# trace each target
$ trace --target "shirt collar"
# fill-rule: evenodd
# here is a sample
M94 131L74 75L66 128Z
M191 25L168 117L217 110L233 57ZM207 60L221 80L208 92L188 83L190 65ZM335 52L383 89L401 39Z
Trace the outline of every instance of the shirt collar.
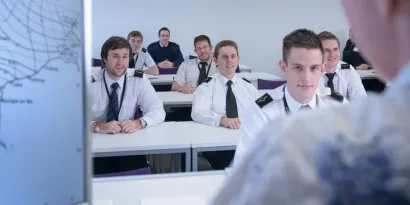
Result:
M298 112L301 107L301 106L305 105L309 105L313 110L316 109L316 103L317 105L316 99L316 95L318 91L315 92L315 94L310 101L306 104L302 104L296 101L290 94L288 90L288 86L286 86L285 89L285 95L286 101L289 107L291 113L292 112Z
M228 79L221 74L219 72L219 76L218 77L222 84L225 85L226 85L229 80L230 79ZM237 80L236 73L233 78L231 80L233 83L234 86L237 82Z
M165 45L162 45L160 41L158 41L160 46L163 47L168 47L169 43Z
M124 82L124 78L126 77L124 77L126 73L121 76L117 81L112 80L108 75L106 69L104 73L105 79L107 84L106 84L108 89L111 90L111 85L116 82L119 84L119 88L118 89L122 90L123 88Z
M209 65L210 65L212 61L212 57L211 57L206 61L208 66ZM196 61L199 66L200 62L203 62L198 58L200 57L196 58Z
M344 62L343 61L339 61L336 67L336 70L335 71L336 75L340 75L341 70L341 66Z

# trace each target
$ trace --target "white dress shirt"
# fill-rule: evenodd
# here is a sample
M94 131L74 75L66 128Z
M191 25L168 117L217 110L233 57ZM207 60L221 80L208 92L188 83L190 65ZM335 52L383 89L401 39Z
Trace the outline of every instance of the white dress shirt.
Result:
M127 72L120 79L116 81L119 85L117 92L119 101L118 106L121 106L118 121L134 120L134 116L138 105L143 113L142 119L147 123L147 126L153 126L164 121L165 117L165 112L163 106L163 104L156 94L154 89L145 74L141 77L135 77L134 75L135 69L127 69ZM111 84L115 82L105 73L105 69L101 70L96 70L92 71L92 77L95 81L91 84L92 106L92 121L106 122L109 102L109 98L104 84L103 75L105 75L105 78L110 95L112 91ZM126 81L125 91L122 106L120 102L122 97L124 81Z
M201 123L215 126L219 126L221 117L226 116L226 96L228 87L226 84L229 80L220 74L216 73L209 82L203 82L196 90L194 94L191 117L195 121ZM244 115L249 106L253 104L258 97L258 92L255 87L251 84L240 78L239 79L236 74L232 79L232 89L236 99L237 106L239 118L243 120Z
M350 65L349 69L342 69L342 64L346 64L345 62L341 61L340 60L335 71L336 74L333 80L334 88L337 92L344 96L347 100L352 101L356 99L364 97L367 95L361 80L360 76L354 68ZM327 86L328 79L326 75L322 76L320 85L323 86Z
M238 161L242 159L245 152L251 145L262 129L268 124L279 117L283 117L289 114L298 112L302 106L307 104L302 104L298 102L290 95L286 85L285 84L269 92L268 95L271 97L272 101L262 107L255 103L248 108L247 114L240 128L241 137L237 145L234 160L234 166L238 165ZM307 105L309 105L313 110L339 105L341 104L330 97L330 88L326 88L320 89L318 88L314 96ZM285 108L284 100L283 98L285 94L290 113L286 113ZM256 101L263 99L265 95L264 95Z
M392 197L398 194L408 200L410 196L410 191L408 187L410 165L409 160L410 106L410 61L401 71L384 95L369 96L331 110L323 109L313 112L306 112L269 123L258 135L258 141L254 143L239 164L232 169L211 205L231 205L256 204L260 205L275 204L288 205L299 204L303 205L314 204L332 204L347 200L356 200L360 197L366 197L370 199L387 192ZM335 196L334 200L330 201L330 196Z
M192 59L184 61L179 67L176 75L174 79L174 81L178 83L181 86L190 86L195 88L197 87L197 83L199 76L200 73L199 68L201 68L199 57L195 59ZM206 71L208 75L206 76L211 76L217 72L215 63L211 60L213 59L211 57L207 62Z
M135 64L134 68L138 70L147 70L153 66L155 65L155 63L153 59L149 53L144 48L145 52L144 53L143 48L141 48L133 57L135 63ZM135 60L136 60L138 61L135 62Z

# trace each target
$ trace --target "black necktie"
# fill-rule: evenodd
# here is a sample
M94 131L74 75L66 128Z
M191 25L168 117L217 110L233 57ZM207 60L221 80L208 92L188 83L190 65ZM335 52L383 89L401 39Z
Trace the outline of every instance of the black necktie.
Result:
M332 92L334 91L334 87L333 80L336 73L326 73L325 75L327 76L328 80L327 86L331 89L331 93Z
M200 71L197 83L198 87L207 77L206 72L206 68L207 62L200 62L201 66L199 70Z
M232 90L232 83L233 83L230 79L227 83L228 88L226 98L226 112L227 118L238 118L238 113L236 99L234 94Z
M111 95L109 97L109 103L107 115L107 122L116 121L118 121L119 108L118 107L118 96L116 91L119 86L120 85L116 82L111 85L112 91Z

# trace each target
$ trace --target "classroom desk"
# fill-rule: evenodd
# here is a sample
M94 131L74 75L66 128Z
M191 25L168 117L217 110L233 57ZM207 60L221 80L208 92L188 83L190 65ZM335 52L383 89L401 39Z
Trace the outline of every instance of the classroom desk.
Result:
M236 75L240 78L245 78L251 82L256 88L257 86L257 79L272 80L280 80L281 78L272 74L267 73L263 72L254 72L252 73L237 73ZM171 85L175 76L176 75L161 75L159 76L149 76L149 79L152 85Z
M118 134L114 135L94 133L92 135L92 149L94 157L120 156L137 155L164 154L185 153L186 164L185 164L187 172L191 170L191 143L188 135L174 134L172 133L180 133L180 127L175 125L175 122L165 122L153 127L149 127L132 134Z
M163 103L164 106L167 107L188 107L192 106L193 98L193 94L185 94L180 92L174 91L166 91L162 92L156 92L156 93L158 97Z
M239 130L234 130L222 127L217 127L201 124L194 122L184 122L184 132L188 132L186 134L190 136L191 145L192 149L192 170L197 172L198 166L198 152L210 151L235 150L238 141L240 137Z
M240 72L246 72L251 73L251 70L253 70L249 67L245 65L241 64L239 64L239 68Z
M376 71L372 70L356 70L361 78L362 79L377 79L379 75Z
M184 173L178 173L154 175L108 178L103 178L93 179L92 192L93 190L93 201L111 201L113 205L121 204L122 205L128 205L163 204L162 202L168 200L166 204L176 204L176 202L171 200L177 199L179 205L192 204L205 205L214 195L226 178L227 171L210 171L206 172ZM201 199L193 203L192 198Z
M180 92L174 91L166 91L162 92L156 92L157 95L162 102L165 107L188 107L192 106L193 100L193 94L185 94ZM261 96L266 93L272 91L270 90L258 90L258 91L260 95Z

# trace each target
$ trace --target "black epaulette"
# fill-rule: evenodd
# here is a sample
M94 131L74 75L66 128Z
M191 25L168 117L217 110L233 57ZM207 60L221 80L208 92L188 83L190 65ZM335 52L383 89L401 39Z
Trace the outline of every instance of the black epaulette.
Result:
M202 82L206 82L207 83L211 81L212 79L212 77L208 77Z
M144 73L142 72L144 71L139 70L135 70L134 75L132 76L142 78Z
M341 67L341 69L350 69L350 64L342 64Z
M144 48L142 48L142 52L146 53L148 51Z
M91 78L91 83L94 83L96 81L92 75Z
M247 78L242 78L243 80L249 83L250 83L252 82L246 79Z
M265 94L255 101L257 105L261 108L262 108L269 103L273 101L272 97L267 93L265 93Z
M343 102L344 98L343 95L342 95L336 91L333 91L330 96L334 99L338 101L339 102Z

